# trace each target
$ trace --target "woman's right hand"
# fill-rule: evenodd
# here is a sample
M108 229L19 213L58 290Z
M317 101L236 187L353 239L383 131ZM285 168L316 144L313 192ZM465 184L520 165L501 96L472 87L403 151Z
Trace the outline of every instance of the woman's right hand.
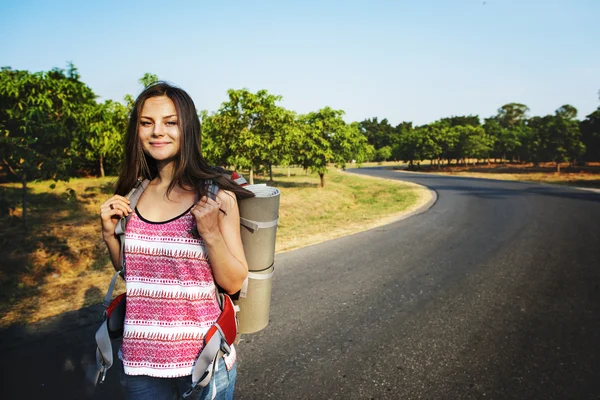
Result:
M127 216L134 211L129 207L130 201L125 197L119 195L115 195L102 204L100 208L100 212L102 228L102 233L105 240L109 238L114 238L115 230L116 225L121 217Z

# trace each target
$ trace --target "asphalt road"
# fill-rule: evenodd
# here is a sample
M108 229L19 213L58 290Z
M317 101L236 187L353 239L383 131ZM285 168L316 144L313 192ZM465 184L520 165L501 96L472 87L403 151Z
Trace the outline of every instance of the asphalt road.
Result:
M354 172L410 181L426 185L438 193L438 201L429 211L387 226L277 256L270 326L259 334L249 335L241 346L237 393L239 399L600 399L600 193L544 185L403 173L386 170L361 169Z
M361 169L354 172L416 182L437 191L437 203L426 212L374 230L277 255L270 323L265 330L245 337L238 347L239 361L235 399L600 399L600 193L543 185L404 173L374 169ZM84 367L94 353L90 338L97 327L99 308L92 307L35 325L0 332L2 399L72 399L86 398L81 383ZM91 397L120 399L117 370L109 371L108 381Z

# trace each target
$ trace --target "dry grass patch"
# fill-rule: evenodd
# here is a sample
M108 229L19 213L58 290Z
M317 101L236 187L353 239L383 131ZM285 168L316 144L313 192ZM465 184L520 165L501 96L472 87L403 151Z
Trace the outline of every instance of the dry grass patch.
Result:
M16 323L27 323L96 303L106 285L106 272L109 267L107 253L100 239L97 211L100 205L112 190L112 178L98 179L75 179L67 184L59 183L55 189L50 189L50 182L31 183L29 194L29 220L26 228L19 221L23 209L15 209L11 217L0 221L0 235L2 266L0 274L0 326ZM22 192L18 185L7 184L1 186L9 199L19 198ZM75 198L66 194L67 186L77 192Z
M29 323L101 302L113 270L104 244L101 238L98 212L100 204L112 194L115 178L74 179L67 184L57 184L56 189L50 189L51 181L30 184L29 222L26 229L20 224L21 208L13 210L11 216L0 220L0 327ZM413 186L385 180L374 181L368 178L345 174L332 170L326 176L326 188L318 188L319 177L296 168L291 170L291 176L287 178L287 169L276 169L273 185L281 190L280 221L277 234L277 252L285 251L366 229L390 220L422 199L423 193ZM0 188L3 196L13 202L21 196L20 187L15 184L2 184ZM76 196L70 197L65 194L67 188L75 189Z
M368 229L388 221L429 195L416 186L388 180L381 180L374 181L370 178L342 173L332 170L326 175L324 188L318 187L319 180L317 175L306 175L301 169L292 171L292 176L288 179L282 172L275 175L276 184L282 191L280 210L280 221L277 234L277 252L286 251Z

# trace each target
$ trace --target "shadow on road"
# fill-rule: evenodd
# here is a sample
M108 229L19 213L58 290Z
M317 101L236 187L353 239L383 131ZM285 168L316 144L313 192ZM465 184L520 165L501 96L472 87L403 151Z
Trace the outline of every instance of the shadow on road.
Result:
M109 371L106 382L91 393L84 383L85 372L89 366L95 364L95 348L94 335L102 321L103 306L99 304L27 325L14 326L0 331L0 351L2 355L2 391L4 399L103 399L107 398L120 399L119 376L117 364ZM98 288L90 288L84 296L98 296Z

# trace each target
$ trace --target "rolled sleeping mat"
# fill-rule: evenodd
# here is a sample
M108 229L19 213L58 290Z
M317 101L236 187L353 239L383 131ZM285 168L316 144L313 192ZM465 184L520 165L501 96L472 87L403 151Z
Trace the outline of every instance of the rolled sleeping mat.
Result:
M268 325L269 319L270 306L272 283L272 279L274 271L274 265L263 271L257 272L250 271L247 279L237 301L239 307L238 318L238 328L240 334L248 334L257 332L263 329Z
M253 192L256 196L239 202L239 206L241 225L241 237L244 247L245 254L248 265L249 271L261 271L270 267L273 263L275 250L276 236L276 231L278 220L280 193L278 189L264 185L248 185L243 187Z
M270 306L272 279L274 271L274 259L280 195L279 189L263 185L250 185L243 187L255 193L255 197L243 200L239 204L241 224L241 236L249 270L248 277L240 293L239 298L236 303L239 307L238 318L240 335L258 332L268 326Z

